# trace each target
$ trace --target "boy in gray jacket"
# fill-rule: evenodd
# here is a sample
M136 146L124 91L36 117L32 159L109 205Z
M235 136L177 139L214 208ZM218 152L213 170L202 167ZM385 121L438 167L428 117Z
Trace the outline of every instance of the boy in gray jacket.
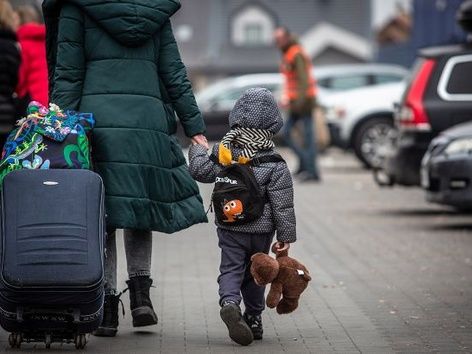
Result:
M221 253L220 274L218 278L221 310L220 315L228 328L230 338L240 345L248 345L255 339L262 339L263 332L261 314L265 307L264 292L266 288L257 285L250 273L250 257L257 252L268 253L275 233L278 241L276 247L281 250L288 249L291 243L296 241L296 234L292 177L284 161L263 163L252 167L257 182L261 191L266 197L266 202L262 216L257 220L241 225L224 224L216 222ZM283 121L273 95L267 89L255 88L246 91L236 103L229 117L230 132L227 133L220 144L213 147L212 154L221 160L222 150L227 150L233 161L246 162L252 159L275 154L275 146L271 138L282 128ZM224 168L208 156L207 149L202 145L195 144L190 147L189 156L189 169L193 178L202 183L214 183L217 175ZM239 305L242 299L245 305L245 312L243 316Z

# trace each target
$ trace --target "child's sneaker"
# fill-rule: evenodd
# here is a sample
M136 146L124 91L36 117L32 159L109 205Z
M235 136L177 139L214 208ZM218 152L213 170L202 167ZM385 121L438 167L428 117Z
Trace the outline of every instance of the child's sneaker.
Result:
M261 315L252 315L245 313L244 315L244 319L247 324L250 328L253 334L254 339L257 340L261 340L263 337L263 330L262 319Z
M252 343L254 338L251 329L243 318L240 307L235 303L231 301L224 301L220 311L220 315L223 321L226 325L228 329L230 338L235 342L241 345L246 346Z

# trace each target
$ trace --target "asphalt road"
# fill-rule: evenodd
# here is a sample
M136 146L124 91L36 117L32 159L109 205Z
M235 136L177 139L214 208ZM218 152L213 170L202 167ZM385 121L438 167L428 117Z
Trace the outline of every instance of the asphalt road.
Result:
M218 316L216 279L219 253L213 224L199 225L172 236L155 235L153 273L157 286L151 293L160 319L159 325L138 332L132 328L127 296L123 296L127 315L122 319L118 337L111 339L90 337L85 353L227 353L240 352L263 353L352 353L428 353L432 352L447 353L472 352L472 220L470 216L425 203L422 191L415 189L380 189L375 185L369 172L362 169L352 156L334 150L322 158L323 184L296 184L296 205L299 240L290 251L310 269L314 279L302 298L299 310L289 316L279 316L269 309L264 313L265 339L244 348L231 343ZM72 345L54 345L47 351L42 344L24 344L21 352L46 352L75 351ZM0 351L8 351L7 333L0 331ZM124 256L121 252L120 279L124 288L125 273ZM208 202L211 188L202 185L203 198ZM293 157L285 151L288 162L293 166Z

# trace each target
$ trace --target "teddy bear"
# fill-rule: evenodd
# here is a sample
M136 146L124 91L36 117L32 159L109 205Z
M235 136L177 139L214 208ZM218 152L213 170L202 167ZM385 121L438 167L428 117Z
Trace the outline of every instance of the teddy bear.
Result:
M280 252L277 250L274 243L272 247L272 252L276 255L275 259L267 254L263 253L256 253L251 258L252 263L250 270L256 284L260 286L264 286L271 283L270 290L267 296L266 303L269 308L276 308L278 314L287 314L293 312L298 306L299 298L302 292L306 289L311 278L306 267L295 259L288 256L288 250Z

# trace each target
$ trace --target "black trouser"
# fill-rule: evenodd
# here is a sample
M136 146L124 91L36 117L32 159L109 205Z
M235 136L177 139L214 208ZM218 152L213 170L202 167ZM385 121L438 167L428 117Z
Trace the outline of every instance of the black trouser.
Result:
M247 314L258 315L265 309L265 301L264 297L265 287L258 286L250 273L250 259L252 255L258 252L268 253L274 236L274 232L262 234L253 234L234 232L218 228L217 230L221 252L220 274L218 278L220 300L220 304L229 300L239 304L243 299Z

